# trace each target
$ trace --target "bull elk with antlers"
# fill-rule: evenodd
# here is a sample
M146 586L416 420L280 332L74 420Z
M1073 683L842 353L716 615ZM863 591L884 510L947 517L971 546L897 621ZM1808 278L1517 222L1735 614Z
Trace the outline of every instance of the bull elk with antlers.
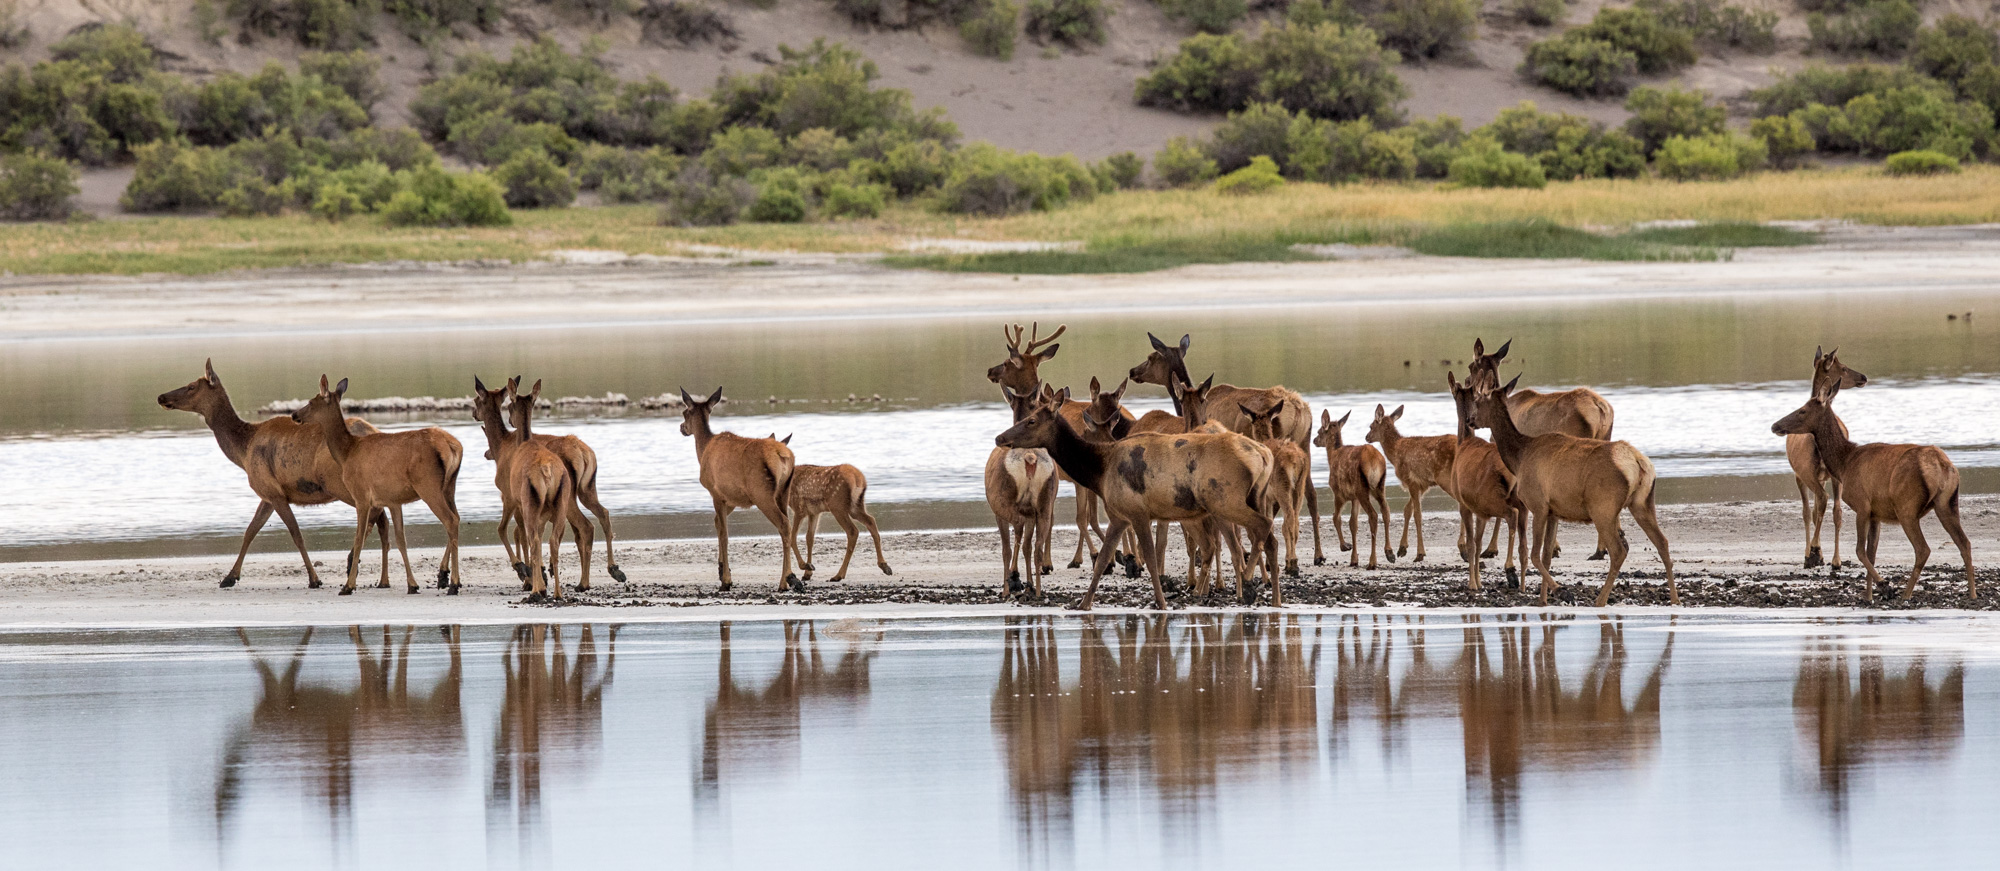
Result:
M1156 607L1166 609L1161 548L1149 524L1156 520L1187 521L1208 517L1243 527L1258 546L1257 573L1275 586L1276 545L1272 532L1269 489L1272 460L1269 450L1241 434L1140 434L1112 443L1095 443L1081 436L1059 410L1068 397L1065 389L1052 404L1038 403L1022 420L996 437L996 445L1006 448L1043 448L1075 482L1098 492L1111 519L1106 540L1116 540L1129 527L1138 535L1140 556L1151 573ZM1113 554L1106 547L1094 562L1090 587L1078 607L1088 610L1094 601L1094 592ZM1239 567L1244 565L1240 541L1227 535ZM1251 591L1247 580L1239 575L1239 595L1247 601Z
M1246 388L1225 384L1213 384L1208 393L1209 417L1232 432L1248 434L1250 423L1246 409L1275 412L1274 437L1292 441L1303 451L1309 451L1314 432L1309 406L1298 393L1282 386L1266 388ZM1177 345L1170 345L1147 333L1152 349L1143 362L1129 370L1128 377L1134 382L1164 386L1174 398L1176 382L1184 390L1194 387L1184 360L1191 345L1191 335L1184 335ZM1305 498L1312 521L1314 540L1314 565L1325 564L1319 528L1319 517L1316 490L1308 486ZM1180 411L1180 400L1176 398L1176 410Z
M1664 567L1671 604L1679 604L1667 539L1658 526L1655 507L1655 468L1648 458L1630 444L1554 433L1528 437L1514 422L1506 399L1519 377L1496 389L1483 389L1473 384L1473 425L1490 429L1501 459L1516 480L1515 492L1533 521L1533 545L1529 552L1542 578L1541 601L1545 606L1554 583L1548 566L1554 554L1556 525L1561 521L1592 523L1596 527L1599 547L1609 554L1608 572L1595 604L1604 608L1629 550L1619 519L1620 512L1629 512L1657 549Z
M1801 497L1807 541L1804 567L1813 568L1823 564L1820 536L1826 511L1831 506L1834 526L1834 552L1830 572L1837 573L1840 566L1840 537L1842 532L1841 483L1831 475L1819 458L1814 437L1808 433L1786 435L1786 455ZM1837 358L1838 349L1828 355L1815 348L1812 396L1824 392L1829 406L1839 390L1865 386L1866 376L1841 364ZM1828 499L1827 489L1830 485L1833 499ZM1831 361L1822 367L1822 359Z
M337 501L353 505L335 462L316 428L300 424L286 416L251 424L239 417L210 360L205 362L205 374L181 388L161 394L156 400L163 408L197 413L210 428L226 458L246 472L249 485L260 502L245 533L235 562L218 586L231 588L238 582L251 542L274 513L282 520L305 564L309 589L322 586L291 506L316 505ZM381 586L388 586L389 558L388 512L377 510L368 521L377 528L382 550ZM379 431L360 417L346 418L347 429L355 436L373 434Z
M1959 511L1960 476L1945 452L1935 446L1907 444L1854 444L1829 404L1838 387L1833 371L1838 364L1830 355L1815 363L1815 395L1802 407L1773 424L1772 431L1780 435L1811 434L1820 461L1838 484L1838 491L1855 513L1857 531L1856 554L1866 571L1867 599L1873 602L1875 586L1883 582L1874 564L1883 520L1900 524L1912 546L1914 562L1899 601L1909 601L1930 552L1921 528L1922 517L1934 511L1941 526L1961 551L1970 598L1978 595L1970 543L1962 527Z
M728 552L727 518L735 509L755 507L775 526L783 545L779 589L804 592L804 582L791 570L798 553L788 516L792 478L796 464L793 453L784 443L772 438L752 438L712 430L710 420L714 407L724 399L720 387L699 401L682 389L683 413L682 434L694 438L700 470L699 481L710 494L714 508L714 524L718 540L718 570L721 590L732 586Z
M349 383L345 378L329 389L327 376L322 375L319 393L290 415L295 422L316 426L340 471L341 478L357 510L357 527L348 558L346 582L339 594L350 595L355 589L360 554L374 511L384 507L388 511L405 566L409 594L419 591L408 561L402 505L421 500L442 523L448 539L438 575L439 585L455 595L460 591L462 575L458 565L460 517L455 505L456 482L463 453L461 442L436 426L412 431L357 435L350 431L339 404ZM386 577L378 586L387 587Z

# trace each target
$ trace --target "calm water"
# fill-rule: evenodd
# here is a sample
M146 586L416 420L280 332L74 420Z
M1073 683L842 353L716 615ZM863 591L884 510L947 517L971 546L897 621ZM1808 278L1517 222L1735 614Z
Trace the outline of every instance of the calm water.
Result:
M1301 859L1416 868L1986 868L2000 839L1986 817L2000 760L2000 630L1991 620L1626 619L1433 614L1131 617L599 625L0 633L0 725L18 739L0 743L0 827L10 867L397 868L625 867L639 855L662 867L837 868L1295 867Z
M702 393L721 383L735 399L717 426L751 434L789 433L802 463L856 463L871 477L870 498L892 528L984 524L979 468L1007 413L982 372L1005 354L996 321L946 320L875 322L334 336L257 336L0 343L0 502L12 533L0 558L231 551L255 501L194 416L157 408L153 396L193 379L210 355L245 416L266 401L309 396L322 372L352 378L352 396L466 395L473 375L543 377L555 395L653 395L683 386ZM1668 500L1791 497L1781 444L1767 426L1800 403L1814 345L1840 345L1845 360L1871 377L1870 387L1843 395L1840 411L1860 439L1939 443L1965 469L1968 492L2000 492L2000 327L2000 292L1985 295L1827 294L1502 304L1474 313L1462 305L1350 305L1226 314L1153 313L1075 318L1043 376L1082 390L1092 374L1118 376L1144 357L1148 329L1170 338L1193 331L1192 370L1238 384L1287 383L1320 408L1355 412L1347 437L1360 440L1374 403L1407 404L1404 434L1448 433L1455 425L1443 382L1444 361L1461 374L1473 336L1516 339L1507 372L1525 371L1524 385L1595 385L1618 408L1617 432L1656 460ZM678 416L635 413L559 416L545 427L583 435L600 453L602 495L630 536L707 534L707 499L696 483L692 442L678 434ZM469 420L375 415L386 427L444 424L469 445L459 505L486 538L498 508L481 436ZM327 506L299 512L320 546L336 541L352 522L351 509ZM1167 405L1161 390L1141 385L1127 395L1136 410ZM1986 318L1948 323L1944 311L1992 311ZM288 546L276 533L259 542L267 550Z

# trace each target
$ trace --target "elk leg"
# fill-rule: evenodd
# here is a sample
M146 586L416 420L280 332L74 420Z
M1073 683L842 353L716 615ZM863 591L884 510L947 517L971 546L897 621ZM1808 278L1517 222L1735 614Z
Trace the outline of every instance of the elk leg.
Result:
M1899 521L1913 549L1914 558L1912 567L1899 601L1906 602L1911 599L1922 570L1931 551L1921 528L1921 513L1909 512Z
M1940 524L1960 551L1968 584L1968 598L1978 598L1975 572L1973 566L1970 542L1963 529L1957 503L1956 494L1937 500L1936 512Z
M413 594L418 593L418 587L414 579L414 574L409 562L405 537L405 527L401 505L390 505L388 509L396 539L398 550L403 559L406 575L408 593ZM377 588L388 588L386 572L378 583Z
M1154 593L1156 608L1162 611L1167 609L1159 559L1160 552L1157 548L1152 525L1144 523L1135 523L1134 528L1137 534L1140 554L1144 562L1142 568L1151 579Z
M837 510L831 513L837 524L841 526L847 537L846 551L838 571L829 581L833 582L839 582L844 580L850 563L858 544L859 528L845 512Z
M1067 568L1081 568L1087 550L1091 558L1095 558L1097 548L1088 530L1097 530L1094 492L1075 484L1075 496L1077 504L1078 524L1078 541L1076 550Z
M1541 605L1545 607L1554 584L1549 568L1555 546L1554 533L1555 521L1549 513L1545 511L1534 515L1532 521L1535 544L1533 551L1535 566L1541 577Z
M359 568L358 559L369 528L370 508L365 502L356 501L357 516L354 540L347 559L347 568L345 584L338 595L351 595L354 591Z
M1087 611L1092 609L1095 591L1101 578L1107 569L1114 555L1111 547L1107 546L1100 550L1094 562L1091 580L1084 596L1079 605L1079 610ZM1123 535L1130 527L1138 525L1112 514L1106 532L1108 542Z
M564 598L559 573L559 553L564 534L564 526L562 514L552 514L546 521L550 535L547 545L548 560L547 564L550 595L553 599L560 600Z
M597 496L594 473L589 484L578 486L577 498L597 519L602 527L606 542L606 572L619 582L624 582L627 578L613 556L613 538L611 517L607 509L602 505Z
M1285 539L1286 557L1285 573L1293 578L1301 575L1297 551L1297 546L1300 535L1300 516L1301 512L1299 495L1295 492L1291 497L1284 516L1283 534Z
M449 564L448 568L441 563L439 577L440 585L449 580L448 595L458 595L463 577L460 561L462 518L455 505L456 472L454 471L446 486L426 501L428 507L443 523L447 537L446 554Z
M1346 502L1335 490L1333 497L1332 524L1336 532L1338 549L1344 553L1350 549L1346 532L1342 526L1341 511Z
M1816 516L1816 508L1820 507L1815 504L1814 493L1808 489L1805 477L1795 475L1795 486L1799 494L1806 539L1806 552L1803 563L1804 567L1809 569L1819 566L1822 562L1819 539L1820 525ZM1815 481L1814 490L1818 489Z
M1053 569L1048 560L1049 547L1048 542L1052 540L1055 517L1054 507L1057 491L1057 482L1052 478L1047 486L1040 504L1044 506L1037 513L1035 519L1041 543L1042 561L1035 576L1034 594L1038 600L1043 595L1040 583L1042 575Z
M1347 500L1347 505L1349 513L1348 522L1348 537L1351 543L1350 556L1350 568L1359 568L1359 552L1358 527L1360 515L1365 501Z
M804 584L793 571L793 560L797 552L796 539L788 533L789 519L786 512L773 505L757 505L758 510L770 521L781 536L782 557L780 581L778 587L781 592L788 589L798 592L804 592Z
M1000 540L1003 571L1003 577L1000 586L1000 598L1004 603L1013 591L1012 586L1020 582L1015 567L1011 536L1012 522L1004 518L996 518Z
M1508 535L1506 565L1502 568L1517 582L1517 591L1525 592L1526 576L1529 566L1528 548L1529 544L1528 513L1524 507L1509 508L1506 520L1509 526ZM1496 541L1499 534L1496 523L1495 535ZM1515 560L1517 550L1519 559Z
M1397 555L1407 555L1413 513L1416 509L1418 498L1416 491L1412 488L1406 491L1407 496L1403 518L1403 525L1400 542L1396 550Z
M1500 524L1496 522L1493 527L1492 536L1481 553L1481 557L1488 558L1496 557L1500 555L1498 548L1501 531ZM1514 548L1513 538L1522 531L1517 529L1510 523L1508 528L1509 542L1508 546L1510 551ZM1513 559L1510 554L1509 560ZM1476 547L1477 542L1473 542Z
M813 512L810 517L800 518L801 511L793 510L791 522L791 534L796 538L802 519L805 527L805 536L802 541L803 555L800 567L802 580L811 580L811 574L815 570L811 560L814 553L820 516L820 512Z
M265 524L273 512L272 504L268 501L260 501L244 534L240 550L235 562L219 584L221 588L233 587L240 578L243 565L252 542L257 534ZM306 561L309 575L313 574L309 556Z
M1411 497L1411 504L1415 510L1416 533L1418 550L1414 562L1423 562L1427 554L1424 536L1424 522L1421 495L1416 495Z
M1842 532L1842 485L1837 479L1830 482L1831 498L1828 506L1832 513L1834 529L1834 554L1829 570L1829 577L1836 575L1841 567L1840 548L1840 539Z
M893 572L885 558L878 524L876 520L858 498L851 512L853 516L858 517L868 530L871 536L877 557L877 564L883 574L893 576Z
M299 552L305 564L308 577L308 589L315 589L321 586L321 582L303 539L302 534L295 517L288 503L279 502L270 506L283 522L295 546Z
M576 506L573 501L564 507L570 527L576 538L579 561L579 582L574 589L587 592L590 588L590 552L594 544L594 533L589 520Z
M1467 536L1462 534L1459 543L1461 556L1469 563L1469 589L1475 591L1481 590L1480 579L1481 561L1479 556L1470 552L1484 536L1484 529L1486 520L1483 516L1474 517L1470 510L1461 506L1460 512L1462 529L1467 533L1472 544L1467 544Z
M1877 525L1877 521L1870 517L1865 517L1857 510L1855 553L1864 570L1865 601L1872 604L1874 600L1874 590L1881 580L1874 566L1873 551L1869 542L1870 528Z
M520 520L523 538L523 556L529 564L529 601L539 601L547 597L541 545L543 522L537 506L531 503L522 506Z
M1389 532L1387 526L1392 516L1387 509L1385 495L1383 490L1377 489L1373 495L1382 520L1382 551L1386 561L1393 564L1397 555L1391 551L1388 545ZM1374 532L1373 519L1371 514L1371 569L1374 556L1372 550L1374 543Z
M1648 493L1644 500L1631 511L1634 519L1659 553L1665 572L1671 605L1679 605L1677 586L1667 540L1658 524L1653 493Z
M728 534L727 519L733 508L718 500L714 504L714 525L718 539L718 566L719 590L724 591L731 589L732 583L728 552Z
M503 498L501 512L497 530L507 561L522 581L527 581L527 564L517 552L516 543L517 536L509 536L510 524L519 519L510 500Z
M1320 514L1316 492L1308 474L1305 489L1305 498L1312 524L1314 547L1314 565L1324 565L1326 561L1321 541L1320 520Z

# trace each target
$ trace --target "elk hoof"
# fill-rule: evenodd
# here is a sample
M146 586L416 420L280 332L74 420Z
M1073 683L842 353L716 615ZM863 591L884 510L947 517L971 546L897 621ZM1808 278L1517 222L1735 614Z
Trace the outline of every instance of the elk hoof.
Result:
M1297 578L1301 576L1301 572L1299 564L1295 562L1290 562L1286 567L1285 572L1288 577Z
M450 586L450 569L440 569L438 573L438 588L444 588Z
M1824 560L1820 548L1815 547L1810 549L1807 554L1804 561L1804 567L1809 569L1818 567L1824 564Z
M338 591L337 595L345 596L352 595L355 590L351 587L343 587Z
M1044 565L1040 567L1040 572L1045 575L1054 571L1054 567L1051 565Z
M1008 595L1018 595L1026 589L1018 571L1014 571L1009 573L1006 579L1006 590Z
M720 583L718 587L718 592L726 592L732 589L733 585L730 581L725 580Z
M627 582L627 578L625 574L619 566L614 564L607 566L607 573L615 580L622 583Z
M530 571L530 567L524 562L517 561L512 564L513 569L519 578L524 581L529 580Z
M1313 564L1316 566L1321 566L1325 565L1327 561L1324 556L1315 556Z
M883 574L886 575L893 576L894 573L890 566L886 563L880 563L879 567Z
M1504 571L1507 583L1519 585L1519 576L1515 567L1507 567Z
M239 579L237 575L230 575L222 579L219 584L219 588L230 588L236 585ZM313 584L309 586L317 586L317 584Z
M523 599L525 603L538 604L546 602L548 599L547 593L540 591L533 591Z
M1351 546L1345 543L1341 543L1338 547L1341 552L1347 552L1351 550Z
M1606 551L1602 549L1598 549L1589 556L1586 560L1601 560L1605 559L1607 555Z
M842 583L845 579L844 575L837 575L829 579L828 578L828 583Z
M407 588L407 593L411 595L417 595L420 591L420 587L412 585Z
M1396 554L1388 551L1385 548L1384 555L1385 560L1392 564L1396 561ZM1371 568L1375 567L1371 563Z
M1480 553L1480 558L1485 559L1494 558L1499 556L1497 549L1490 548Z
M1082 567L1083 561L1080 559L1076 559L1068 564L1067 568L1072 569L1077 569Z
M802 561L801 560L800 567L804 572L809 573L815 570L815 568L811 563Z
M787 575L781 585L781 590L788 587L792 592L799 593L805 593L805 586L803 581L796 575Z
M455 596L459 595L460 589L456 584L447 589L446 596Z
M1421 552L1411 560L1414 563L1418 563L1423 562L1425 558L1425 554Z
M1396 555L1402 556L1407 554L1407 546L1405 545L1403 546L1399 546L1396 551Z
M523 578L522 592L532 592L533 588L533 581Z

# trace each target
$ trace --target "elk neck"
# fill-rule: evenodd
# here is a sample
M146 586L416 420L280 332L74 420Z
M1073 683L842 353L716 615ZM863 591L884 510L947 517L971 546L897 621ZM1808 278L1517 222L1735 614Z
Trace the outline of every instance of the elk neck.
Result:
M693 417L692 422L694 431L693 435L698 459L704 454L707 447L714 437L714 433L710 425L708 415L704 413Z
M1511 473L1517 472L1519 458L1530 439L1516 428L1503 396L1499 404L1501 413L1491 422L1489 428L1494 436L1492 440L1507 470Z
M1055 439L1048 451L1056 463L1072 480L1085 487L1097 491L1104 475L1105 461L1102 451L1103 447L1084 439L1058 414L1055 421Z
M1814 440L1815 450L1822 464L1837 482L1842 479L1853 450L1855 446L1838 417L1828 406L1823 414L1813 418L1809 427Z
M221 450L229 460L237 466L242 467L248 452L248 446L257 428L240 418L227 394L223 392L218 403L202 415L215 437Z
M486 416L480 421L482 430L488 442L489 448L494 452L496 457L509 440L509 434L504 423L498 419L498 412Z
M319 424L323 437L331 455L337 464L344 464L357 442L357 438L347 427L344 414L336 404L332 416L322 418Z

